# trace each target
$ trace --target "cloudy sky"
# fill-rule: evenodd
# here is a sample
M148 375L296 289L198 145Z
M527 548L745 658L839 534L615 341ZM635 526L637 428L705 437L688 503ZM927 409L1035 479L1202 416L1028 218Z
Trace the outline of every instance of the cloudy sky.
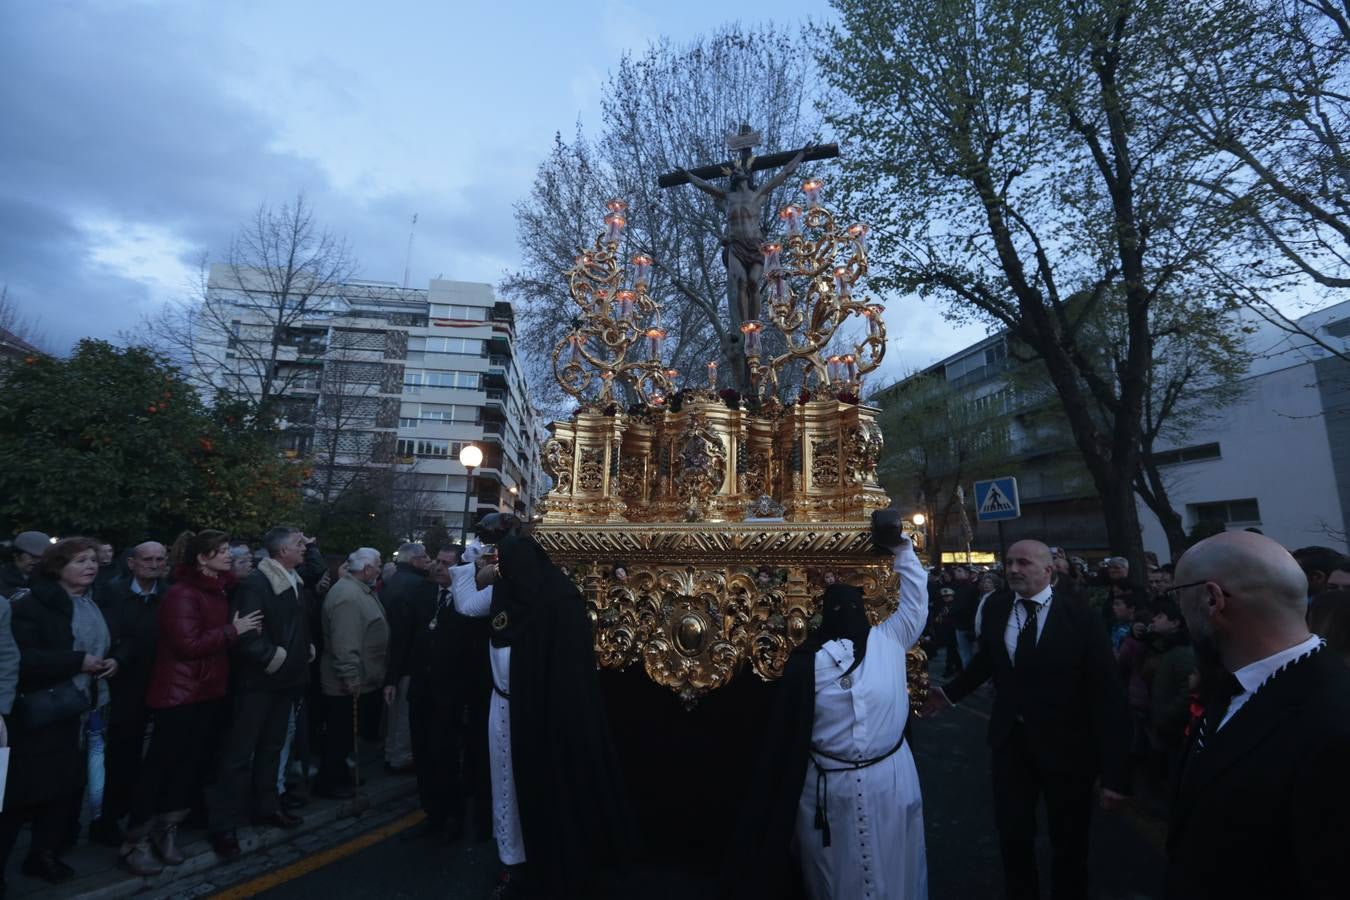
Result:
M61 353L82 335L114 339L167 299L184 296L202 255L221 256L237 226L261 203L279 204L304 190L323 223L346 235L361 265L361 278L401 281L411 216L419 215L409 284L423 287L434 277L495 283L518 261L511 207L527 190L555 132L599 124L598 102L604 78L625 50L639 52L657 35L684 41L734 17L790 25L831 15L825 0L779 0L730 6L705 0L567 3L386 0L228 0L5 0L0 3L0 237L0 285ZM934 307L906 298L886 298L891 342L883 378L934 361L983 335L982 327L953 328Z

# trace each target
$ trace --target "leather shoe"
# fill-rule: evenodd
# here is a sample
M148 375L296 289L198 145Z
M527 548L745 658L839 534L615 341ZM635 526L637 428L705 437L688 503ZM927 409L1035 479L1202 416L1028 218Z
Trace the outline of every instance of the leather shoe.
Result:
M269 815L253 818L253 824L258 826L279 827L285 829L293 829L303 824L304 819L283 810L279 810Z
M279 801L283 810L290 811L301 808L307 805L311 801L308 797L295 791L287 791L279 796Z
M75 870L60 860L52 853L43 853L36 856L28 856L22 863L21 871L25 876L41 878L50 883L56 884L66 882L74 876Z
M240 856L242 852L235 833L232 831L209 834L208 839L215 853L223 860L231 860Z

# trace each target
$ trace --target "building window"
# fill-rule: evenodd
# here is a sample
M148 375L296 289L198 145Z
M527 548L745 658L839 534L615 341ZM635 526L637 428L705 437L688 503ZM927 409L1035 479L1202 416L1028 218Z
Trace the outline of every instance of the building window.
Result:
M1161 466L1173 465L1181 463L1221 458L1220 444L1215 443L1200 445L1161 452L1153 454L1153 459L1156 465Z
M404 393L418 393L422 387L443 388L456 388L476 390L480 387L481 373L446 370L404 370Z
M1258 499L1246 499L1214 502L1186 505L1191 523L1212 522L1230 525L1238 524L1243 525L1260 523L1260 516Z
M430 318L475 321L486 321L488 309L484 307L454 304L431 304L429 310Z
M399 439L396 448L396 456L403 457L410 457L414 456L439 458L451 455L451 443L443 440L411 439Z
M1324 331L1330 336L1342 338L1350 338L1350 317L1348 317L1331 322L1324 326Z

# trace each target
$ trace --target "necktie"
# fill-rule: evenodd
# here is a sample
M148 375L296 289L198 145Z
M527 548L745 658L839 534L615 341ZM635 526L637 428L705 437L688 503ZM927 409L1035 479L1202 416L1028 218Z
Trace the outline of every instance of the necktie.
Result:
M1014 656L1014 667L1019 668L1030 659L1036 643L1037 631L1037 616L1039 609L1039 605L1029 599L1020 597L1016 600L1022 605L1024 612L1024 620L1017 639Z
M450 591L449 587L441 587L439 591L438 600L438 612L446 608L450 602Z
M1196 752L1203 750L1207 739L1217 731L1233 699L1245 690L1236 676L1230 673L1226 673L1216 680L1214 691L1206 703L1206 711L1200 722L1196 733L1195 748Z

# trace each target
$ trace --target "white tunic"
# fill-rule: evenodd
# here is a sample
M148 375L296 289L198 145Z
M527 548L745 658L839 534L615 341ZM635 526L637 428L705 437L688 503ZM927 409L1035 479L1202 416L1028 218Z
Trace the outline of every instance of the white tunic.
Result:
M796 837L808 893L812 900L924 900L927 896L926 856L920 787L908 741L895 754L867 768L827 774L827 812L831 833L831 847L822 847L822 832L814 829L818 770L810 764L799 802ZM827 641L815 656L815 708L812 745L838 758L860 760L878 757L890 751L901 737L909 711L904 653L920 636L927 617L926 572L907 542L895 556L894 568L901 576L899 609L869 633L865 660L849 676L845 687L840 678L853 662L853 641L846 639ZM843 763L816 756L824 768L839 768Z
M505 865L516 865L526 861L512 767L512 762L509 700L493 690L488 724L492 790L494 835L498 846L500 861ZM468 564L452 567L452 596L456 611L465 616L486 617L491 607L492 587L478 589L475 582L475 565ZM510 694L510 648L488 645L493 682L506 694Z

